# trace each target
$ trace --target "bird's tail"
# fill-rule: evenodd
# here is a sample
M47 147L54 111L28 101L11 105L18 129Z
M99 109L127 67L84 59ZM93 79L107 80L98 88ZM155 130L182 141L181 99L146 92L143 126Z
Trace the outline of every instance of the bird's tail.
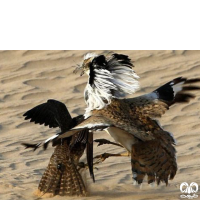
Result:
M21 145L25 146L25 149L30 148L32 148L34 152L37 148L39 148L41 144L41 142L39 143L34 144L28 143L21 143Z
M59 134L56 134L54 135L42 142L36 143L38 144L25 143L21 143L21 145L25 146L25 149L30 148L34 149L32 150L34 151L40 147L43 146L43 149L46 150L50 141L51 143L52 141L54 147L57 140L57 136L58 138Z
M150 184L156 181L158 185L161 181L166 183L167 186L168 182L168 179L173 179L176 173L177 169L177 165L175 155L175 150L174 148L170 143L168 148L172 148L170 154L166 149L161 146L160 142L155 140L144 142L143 142L133 145L131 155L131 160L133 176L134 182L140 184L142 183L145 176L147 174L148 184ZM171 152L174 151L173 155L172 156Z
M71 158L70 154L69 147L66 141L64 141L62 145L59 145L56 147L54 152L50 159L50 161L41 179L39 184L38 189L35 194L36 195L40 197L43 196L47 197L51 197L56 195L67 196L85 196L87 195L86 186L85 188L84 182L78 170L76 165Z

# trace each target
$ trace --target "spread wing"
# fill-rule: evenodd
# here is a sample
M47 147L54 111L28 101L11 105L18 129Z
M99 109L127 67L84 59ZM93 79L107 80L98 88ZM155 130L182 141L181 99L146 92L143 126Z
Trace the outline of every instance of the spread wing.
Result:
M48 126L51 128L60 127L60 128L62 132L67 130L71 128L72 126L72 120L71 116L68 111L67 107L62 103L58 101L51 99L47 101L47 102L37 106L26 112L23 116L25 116L25 120L31 119L30 120L30 122L35 122L35 124L41 124L39 125L45 124L43 125Z
M161 117L173 104L181 102L188 102L193 98L196 96L190 93L193 90L200 90L200 87L193 85L195 83L200 82L200 79L192 79L186 80L188 79L180 77L171 81L160 87L154 91L148 94L126 100L129 104L132 110L136 112L140 112L144 115L152 118Z
M103 130L109 127L116 127L120 129L124 130L133 135L137 138L143 141L145 141L155 139L154 133L150 130L156 129L160 130L160 128L154 120L144 117L146 118L139 120L141 121L131 121L124 123L116 123L116 121L115 120L106 118L102 116L95 116L93 115L85 120L81 123L70 130L64 133L59 135L56 139L65 138L75 134L83 130L89 130L94 131L99 130ZM141 116L137 117L140 118L140 117ZM120 115L119 118L120 120Z
M23 116L25 116L25 120L30 120L30 122L34 122L36 124L41 124L39 125L45 124L43 125L48 126L51 128L60 127L61 131L61 133L65 132L83 121L84 119L83 115L78 116L72 119L70 115L66 106L61 102L51 99L44 103L39 105L26 112ZM79 133L79 130L78 133L74 135L71 141L71 146L72 146L78 142L83 142L87 143L86 136L89 133L84 131ZM60 141L56 139L60 132L44 141L43 147L46 149L50 141L53 141L53 146L57 145ZM34 148L35 151L42 143L35 144L23 143L22 144L27 148Z
M30 122L35 122L33 123L42 125L43 124L52 128L60 127L61 131L61 133L66 131L80 123L84 120L83 114L72 119L70 115L66 106L61 102L51 99L44 103L39 105L26 112L23 116L25 116L25 120L30 120ZM79 131L75 134L73 136L70 141L70 145L71 151L76 151L77 145L80 146L82 145L85 146L87 145L87 160L90 173L92 179L95 181L94 177L93 168L93 141L91 141L91 139L93 135L93 133L89 133L89 131L87 130L81 130L83 131ZM60 144L60 140L54 140L56 141L52 140L57 137L58 134L57 134L46 140L43 145L44 149L46 149L50 141L53 141L53 146ZM21 143L27 148L32 148L35 150L39 147L41 146L42 142L41 142L37 144Z
M81 123L76 126L70 130L61 134L57 137L57 139L64 138L74 135L74 134L83 130L88 130L92 131L101 130L105 129L111 126L112 126L112 124L111 120L109 120L101 116L90 116L90 117L86 119Z

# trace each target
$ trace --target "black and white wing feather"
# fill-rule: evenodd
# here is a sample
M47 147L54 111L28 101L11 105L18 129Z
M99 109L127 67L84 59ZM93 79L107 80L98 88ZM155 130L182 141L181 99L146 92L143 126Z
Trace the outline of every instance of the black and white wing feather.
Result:
M195 97L195 95L191 94L190 91L195 90L200 90L200 87L193 84L200 82L200 79L196 78L197 79L188 79L180 77L177 78L167 83L150 93L134 98L126 99L126 102L128 102L132 110L134 110L141 113L146 116L153 118L161 117L170 107L171 106L177 103L185 102L189 102L191 99Z

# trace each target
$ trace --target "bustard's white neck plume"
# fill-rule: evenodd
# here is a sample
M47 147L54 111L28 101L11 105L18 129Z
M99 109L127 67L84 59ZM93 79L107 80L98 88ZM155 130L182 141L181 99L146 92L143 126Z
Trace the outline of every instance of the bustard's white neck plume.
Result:
M87 106L85 116L86 117L90 116L90 111L96 109L103 109L106 105L110 104L113 98L123 98L127 94L131 94L135 92L139 88L139 84L137 80L139 77L132 69L133 66L130 59L125 55L117 54L113 54L107 58L103 55L89 54L85 54L84 61L82 65L83 72L87 73L89 75L88 82L85 89L85 99Z

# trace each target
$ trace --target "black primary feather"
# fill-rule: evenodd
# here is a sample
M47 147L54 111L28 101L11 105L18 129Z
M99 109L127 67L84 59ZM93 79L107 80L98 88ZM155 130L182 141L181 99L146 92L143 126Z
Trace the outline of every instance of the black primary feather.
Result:
M23 116L25 116L25 120L31 119L30 120L30 122L35 122L35 124L40 124L40 125L44 124L46 126L50 126L48 127L53 128L60 127L61 131L63 132L70 129L72 124L72 119L68 111L68 110L64 104L58 101L50 99L47 102L37 106L26 112Z
M26 143L21 143L21 145L25 146L25 149L32 148L34 152L38 147L39 147L41 143L34 144Z
M121 66L119 65L124 66L131 68L133 67L133 65L130 58L126 55L120 54L118 54L114 53L116 54L112 54L110 59L108 61L108 65Z
M90 131L88 135L87 150L86 148L87 154L87 158L88 166L91 178L92 178L93 182L95 182L95 179L93 169L93 133L91 132Z
M188 79L181 77L179 77L167 83L154 91L155 92L158 94L159 98L160 99L161 99L168 103L168 105L171 105L177 102L188 102L190 99L196 97L192 94L188 93L188 91L197 90L199 90L200 88L200 87L191 85L188 85L192 83L200 82L200 79L192 79L186 80ZM180 91L176 93L174 92L174 88L181 83L181 87L182 87Z
M58 127L61 129L61 133L58 134L61 134L69 130L83 121L84 119L83 115L80 115L72 119L65 104L56 100L51 99L47 101L47 102L37 106L26 112L23 116L25 116L25 120L30 120L30 122L33 122L37 124L44 124L45 126L49 126L50 128L54 128ZM28 148L34 148L35 151L38 147L39 147L41 143L35 144L24 143L22 144ZM57 145L62 140L53 140L53 146ZM44 143L43 148L44 146L44 150L47 148L48 144L51 140L49 141ZM80 141L81 134L79 134L79 141ZM71 140L71 137L67 139ZM78 142L74 140L74 143Z

